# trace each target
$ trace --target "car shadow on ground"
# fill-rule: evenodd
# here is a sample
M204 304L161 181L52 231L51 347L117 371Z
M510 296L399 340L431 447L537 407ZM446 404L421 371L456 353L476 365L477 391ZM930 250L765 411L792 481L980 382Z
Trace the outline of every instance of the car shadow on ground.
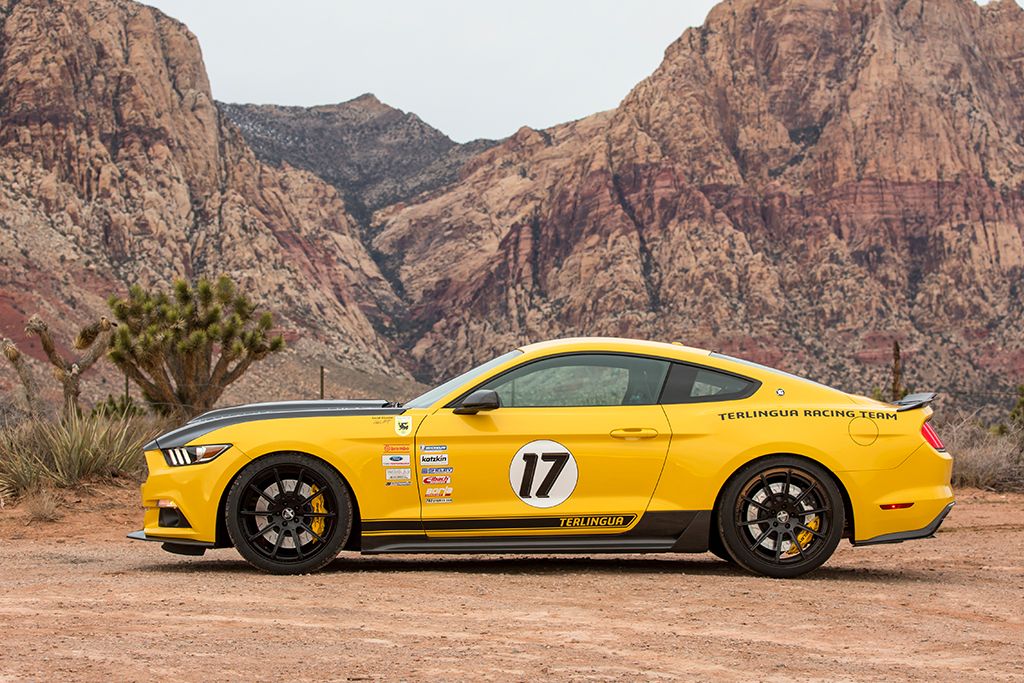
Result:
M327 575L407 572L412 573L444 572L470 574L521 575L601 575L605 574L719 576L749 577L753 576L737 566L709 555L666 559L587 556L570 557L558 556L531 557L517 556L446 556L430 555L381 558L360 556L354 553L344 553L319 572ZM885 581L910 581L937 580L936 573L902 569L832 566L826 565L800 580ZM262 574L240 559L206 557L184 562L177 561L149 564L139 567L142 571L181 573ZM218 555L233 551L224 548Z

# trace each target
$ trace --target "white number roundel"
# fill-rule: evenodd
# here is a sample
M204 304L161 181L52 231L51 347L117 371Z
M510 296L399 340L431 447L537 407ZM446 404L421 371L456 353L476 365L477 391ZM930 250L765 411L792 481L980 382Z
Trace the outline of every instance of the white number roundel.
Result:
M569 450L559 443L549 440L536 440L525 445L516 453L511 462L509 474L510 484L514 492L524 503L537 508L550 508L558 505L568 499L577 484L578 476L577 463Z

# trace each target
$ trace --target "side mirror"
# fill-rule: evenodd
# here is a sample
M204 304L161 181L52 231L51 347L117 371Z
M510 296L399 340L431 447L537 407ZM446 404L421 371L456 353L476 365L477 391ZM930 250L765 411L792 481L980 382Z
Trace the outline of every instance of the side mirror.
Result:
M495 391L486 389L480 389L475 391L468 396L454 409L453 413L462 415L471 414L476 414L482 411L487 411L496 409L500 407L500 400L498 395Z

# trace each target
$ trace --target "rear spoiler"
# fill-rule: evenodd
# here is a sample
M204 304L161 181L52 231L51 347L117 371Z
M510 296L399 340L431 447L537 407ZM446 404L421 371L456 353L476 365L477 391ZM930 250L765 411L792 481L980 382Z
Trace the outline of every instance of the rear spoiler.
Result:
M936 398L936 393L932 392L918 393L908 395L894 403L897 408L897 412L902 412L916 409L924 407L930 404Z

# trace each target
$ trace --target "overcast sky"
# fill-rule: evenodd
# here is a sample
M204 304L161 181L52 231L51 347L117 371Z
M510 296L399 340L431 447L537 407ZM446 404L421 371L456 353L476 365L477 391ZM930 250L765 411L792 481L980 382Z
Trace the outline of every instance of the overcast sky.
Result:
M613 107L660 63L664 49L688 27L701 24L716 0L344 0L149 0L149 4L186 23L199 38L215 97L221 101L306 105L341 102L371 91L387 104L415 113L457 141L508 136L524 124L539 129Z
M702 24L714 0L518 0L505 2L470 0L304 0L283 3L279 0L148 0L149 4L186 23L199 38L215 98L223 101L307 105L341 102L370 91L392 106L415 113L456 140L505 137L523 125L545 127L615 107L631 88L658 67L665 48L689 26Z

